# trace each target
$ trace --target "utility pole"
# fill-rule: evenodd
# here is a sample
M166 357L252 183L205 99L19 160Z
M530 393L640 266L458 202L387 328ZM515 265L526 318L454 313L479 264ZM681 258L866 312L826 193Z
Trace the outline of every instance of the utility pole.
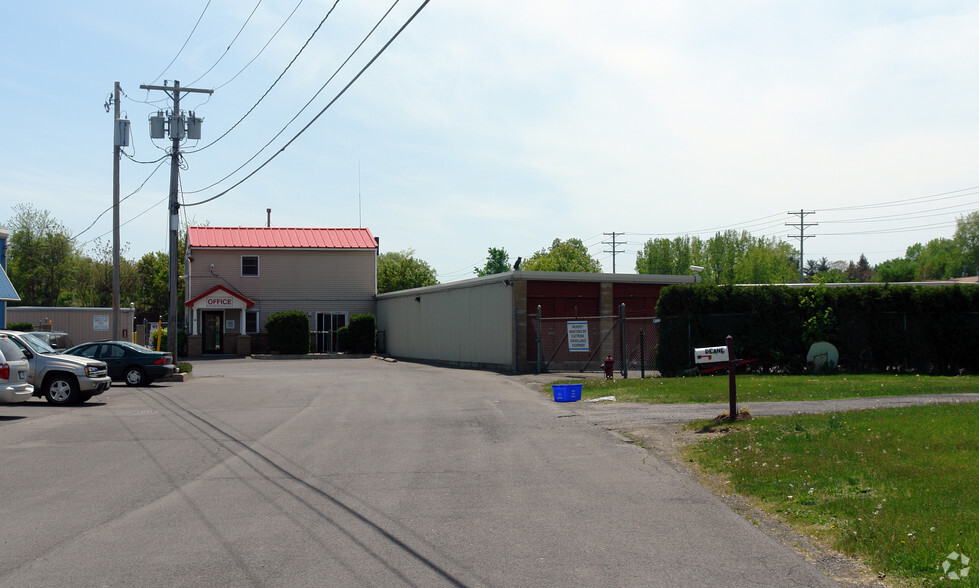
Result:
M800 283L805 282L804 273L804 240L815 235L805 235L805 230L807 227L818 226L818 223L805 223L805 216L816 213L813 211L805 211L801 209L799 212L788 212L789 215L795 215L799 217L799 223L784 223L788 226L798 228L800 234L796 235L789 235L790 238L798 238L800 242L800 259L799 263Z
M172 141L169 204L169 303L167 324L168 332L168 349L175 365L177 361L177 332L178 328L177 319L178 240L179 220L178 180L180 153L180 143L184 138L186 130L184 118L180 110L180 101L181 93L202 93L211 94L214 90L207 89L181 88L179 82L175 80L172 86L161 86L141 85L140 89L165 91L169 94L173 101L173 108L170 118L170 137ZM151 121L151 137L155 130ZM198 123L196 131L198 139L200 129ZM189 134L194 138L194 129Z
M120 93L120 83L115 81L113 98L114 108L114 142L113 165L113 247L112 260L113 264L112 277L112 310L110 330L112 340L120 340L120 300L121 296L120 263L120 164L122 147L128 143L128 123L124 132L119 122L121 118Z
M617 248L616 236L625 234L623 233L610 232L612 233L604 233L602 235L611 236L611 241L603 241L602 244L611 245L612 249L603 251L606 253L612 253L613 269L612 273L616 273L616 254L620 252Z

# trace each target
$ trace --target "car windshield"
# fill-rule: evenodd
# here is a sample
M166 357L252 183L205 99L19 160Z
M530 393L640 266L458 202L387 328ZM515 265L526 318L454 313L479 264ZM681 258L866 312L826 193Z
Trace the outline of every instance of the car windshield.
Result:
M29 333L21 333L20 338L34 351L41 354L54 354L57 352L45 342L39 338Z

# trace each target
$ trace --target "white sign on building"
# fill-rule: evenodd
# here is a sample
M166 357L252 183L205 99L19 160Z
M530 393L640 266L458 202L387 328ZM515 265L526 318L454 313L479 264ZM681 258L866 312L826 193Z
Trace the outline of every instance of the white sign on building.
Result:
M569 351L574 352L589 352L588 326L587 321L567 321Z
M93 315L93 331L108 331L110 323L108 315Z

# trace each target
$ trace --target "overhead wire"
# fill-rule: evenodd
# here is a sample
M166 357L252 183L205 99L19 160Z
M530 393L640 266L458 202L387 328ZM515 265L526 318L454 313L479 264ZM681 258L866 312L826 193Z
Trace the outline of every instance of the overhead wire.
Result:
M209 73L223 60L246 27L263 1L264 0L258 0L251 12L224 51L212 65L196 79L191 82L188 86L193 86Z
M322 19L303 45L283 70L262 95L245 113L238 121L213 141L201 147L187 152L194 153L202 151L215 144L229 134L251 114L254 110L268 95L290 69L319 31L323 25L331 15L338 4L340 0L336 0L327 13ZM230 174L217 182L200 190L189 193L194 193L208 189L220 183L241 169L256 157L258 153ZM260 153L286 129L284 128L279 133L275 135L271 141L264 146L259 152ZM308 103L296 116L298 116L308 105ZM286 128L295 118L295 117L287 123ZM314 97L319 94L319 91Z
M143 188L162 166L164 162L162 159L158 164L135 190L124 197L120 199L120 204L136 194ZM114 206L110 206L96 217L89 226L84 229L70 238L73 241L83 234L90 230L103 216L114 208ZM93 239L81 244L83 245L89 243L95 239ZM135 217L126 223L128 223L139 217ZM105 233L99 237L109 234Z
M193 28L181 47L171 61L157 77L148 85L152 85L156 83L169 69L177 59L186 47L188 43L193 36L199 25L212 0L208 0L204 8L198 18Z
M290 13L257 54L249 61L233 76L225 82L214 87L213 89L217 90L227 85L233 81L250 66L252 65L278 35L285 26L291 19L293 15L297 12L298 8L303 4L304 0L299 0L299 1ZM208 95L208 100L210 99L211 95Z
M227 189L216 195L201 201L187 204L184 206L197 206L220 198L252 177L282 153L314 124L373 64L413 21L428 4L432 0L424 0L421 4L395 33L342 89L338 92L332 100L322 109L295 135L273 155L253 171ZM347 58L337 71L337 74L353 55L351 52L351 56ZM369 37L380 24L380 20L368 35ZM358 48L367 40L366 36ZM381 20L385 19L390 9ZM325 89L326 84L320 90ZM336 73L330 79L332 80Z

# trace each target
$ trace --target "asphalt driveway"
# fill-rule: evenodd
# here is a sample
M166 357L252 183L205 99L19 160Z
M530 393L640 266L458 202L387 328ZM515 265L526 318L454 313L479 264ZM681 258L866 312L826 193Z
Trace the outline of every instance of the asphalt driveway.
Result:
M194 379L142 389L114 388L91 407L51 407L40 401L0 408L0 586L230 585L417 586L836 586L812 564L738 514L688 476L651 453L574 414L594 408L553 402L523 379L483 372L357 359L337 361L260 361L243 359L196 363Z

